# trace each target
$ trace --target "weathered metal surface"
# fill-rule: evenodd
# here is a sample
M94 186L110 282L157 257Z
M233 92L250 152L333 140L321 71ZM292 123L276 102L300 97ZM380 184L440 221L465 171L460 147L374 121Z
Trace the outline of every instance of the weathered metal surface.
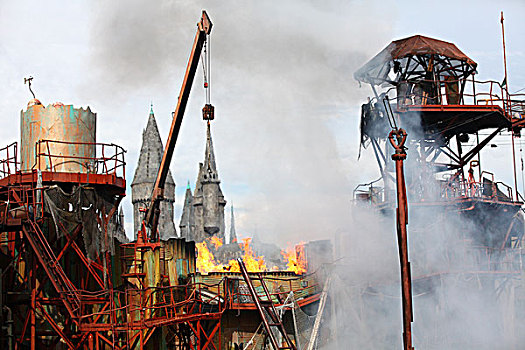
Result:
M95 165L93 161L96 155L96 149L94 144L96 140L96 114L89 109L77 109L70 105L57 104L45 106L36 104L28 107L26 111L21 111L21 171L27 171L34 169L62 172L89 173ZM63 141L59 143L53 142L41 144L41 140Z
M126 186L126 182L125 179L114 174L105 175L107 174L67 173L59 173L46 171L42 171L41 173L43 184L56 183L79 183L84 184L88 183L92 185L108 185L112 192L118 193L124 195L124 190ZM21 184L27 185L36 183L38 179L38 173L35 171L23 173L13 174L7 177L0 179L0 187Z
M403 315L403 342L405 350L413 350L411 324L413 321L412 298L411 279L410 263L408 256L408 238L407 234L408 214L408 207L404 173L404 167L403 163L406 158L405 146L404 146L407 136L406 131L402 129L392 130L388 137L396 152L392 156L396 166L397 202L398 206L397 211L397 233L400 263Z

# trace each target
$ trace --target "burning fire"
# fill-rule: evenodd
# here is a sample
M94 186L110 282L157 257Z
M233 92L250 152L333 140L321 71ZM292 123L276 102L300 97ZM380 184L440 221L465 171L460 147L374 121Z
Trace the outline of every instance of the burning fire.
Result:
M302 242L294 248L287 248L281 251L281 253L287 263L287 271L291 271L297 274L304 274L307 270L307 263L304 250L304 243Z
M212 236L210 240L213 245L215 246L215 250L216 250L221 246L223 245L223 240L219 238L216 236Z
M218 250L223 244L223 240L214 236L207 240L196 244L197 252L197 271L202 273L219 272L240 272L240 267L236 260L232 259L226 264L219 263L210 249L213 245L214 250ZM302 274L306 272L306 261L304 253L304 248L302 245L295 248L288 248L280 252L282 253L287 269L280 269L275 265L272 270L290 271L298 274ZM245 238L239 245L242 252L242 258L246 267L249 272L260 272L269 271L263 256L257 256L251 246L251 238Z
M242 257L244 263L246 267L249 272L255 272L266 271L268 270L264 261L264 257L260 256L256 256L250 244L251 242L251 238L245 238L247 239L242 239L243 243L239 244L244 253ZM229 271L241 272L238 263L234 260L230 260L229 264L233 269Z
M197 271L206 273L210 272L214 272L223 271L225 266L216 262L214 255L210 251L207 246L206 241L200 243L196 243L197 252L197 256L196 265Z

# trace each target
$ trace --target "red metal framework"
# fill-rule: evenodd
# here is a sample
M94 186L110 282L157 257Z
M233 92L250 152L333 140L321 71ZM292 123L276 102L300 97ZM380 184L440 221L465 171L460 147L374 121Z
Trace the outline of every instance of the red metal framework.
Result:
M18 147L16 142L11 143L11 144L0 149L0 179L17 172L19 168L18 155Z
M14 337L16 337L16 348L28 346L34 348L54 347L59 340L73 348L83 347L90 334L78 334L75 330L88 319L95 322L97 318L85 315L97 303L103 309L114 309L115 301L108 295L112 292L111 258L108 252L101 252L95 259L87 257L84 237L85 229L80 221L75 225L59 219L53 221L49 216L44 198L48 189L55 186L66 189L82 186L90 186L95 190L113 194L110 207L104 206L97 214L97 225L107 234L107 226L118 208L125 186L123 152L117 145L113 156L90 159L107 171L103 174L78 174L34 171L23 173L16 168L16 156L9 156L1 163L9 165L0 183L0 224L7 237L2 248L2 253L9 262L3 271L4 287L8 281L7 294L2 293L5 303L17 305L25 299L29 302L13 308ZM122 156L118 166L108 167L108 163L115 161L116 156ZM16 155L16 143L6 149L14 148ZM118 174L120 168L123 175Z
M181 240L170 242L148 242L143 228L137 242L120 244L115 241L116 248L111 252L108 241L113 239L110 229L125 189L124 159L119 157L121 166L115 166L116 155L124 156L119 146L109 145L117 153L92 159L97 166L97 173L62 173L34 170L23 174L12 167L0 181L0 228L8 234L1 247L2 260L8 263L2 266L3 286L1 298L13 311L13 342L16 348L55 348L60 342L73 349L141 349L168 341L174 349L225 349L222 334L222 317L227 310L255 310L254 303L245 298L249 295L242 287L240 276L214 273L205 283L195 272L195 243ZM109 202L97 212L96 221L101 233L100 252L94 257L90 257L85 238L91 236L84 221L73 222L50 214L49 191L58 187L68 192L80 188ZM282 286L270 295L276 302L292 290L299 295L305 295L298 304L305 305L318 301L319 289L309 276L283 275L269 273L263 277ZM175 279L169 274L168 244L173 244L178 272L181 278ZM158 264L157 285L150 284L152 254L159 254ZM59 205L66 212L73 212L78 205L69 201ZM84 201L80 206L83 212L88 209ZM50 156L39 151L40 156ZM14 158L10 164L16 165Z
M522 251L525 223L522 194L518 193L514 141L525 125L525 94L510 94L505 76L504 82L476 80L476 63L460 51L454 44L420 36L415 36L393 42L353 75L357 80L371 85L373 96L361 108L361 147L371 146L380 171L379 179L356 187L354 194L356 204L375 209L388 220L395 216L407 220L408 211L400 199L395 208L396 188L407 188L404 200L410 202L411 228L411 257L416 261L412 283L416 295L422 293L434 297L444 292L442 280L460 278L482 281L480 288L496 295L502 291L498 282L517 279L523 272ZM489 151L489 144L499 135L509 136L512 144L512 157L510 161L514 169L514 182L512 187L496 180L494 174L484 170L481 150ZM407 130L409 136L406 142L408 157L405 163L406 184L399 184L400 156L390 159L388 136L390 131L399 127ZM402 271L404 313L403 322L406 330L412 318L408 305L410 275ZM419 317L416 338L425 337L425 323L431 324L434 320L431 314L429 318ZM410 348L411 344L405 332L404 346ZM437 241L439 258L432 257ZM404 222L397 222L398 232L403 231ZM446 304L432 300L431 305ZM398 237L400 244L407 237Z
M60 348L62 343L73 349L133 349L156 348L168 342L172 349L222 349L226 346L221 338L223 314L231 310L254 310L253 302L245 300L239 277L222 276L208 283L200 281L195 269L195 243L182 240L159 241L157 227L164 184L202 49L213 24L203 10L194 42L165 150L143 226L136 242L120 244L117 240L117 210L126 190L124 150L117 145L85 142L69 142L43 139L36 142L34 155L28 155L22 172L18 168L16 143L0 150L0 155L6 154L5 160L0 161L0 227L8 235L2 250L3 287L0 296L13 311L13 338L16 348ZM293 291L304 295L298 304L307 305L318 300L315 284L301 281L309 276L290 276L282 282L282 290L270 292L270 299L279 300L281 293ZM269 275L273 282L278 281L278 277ZM1 332L0 346L4 338Z

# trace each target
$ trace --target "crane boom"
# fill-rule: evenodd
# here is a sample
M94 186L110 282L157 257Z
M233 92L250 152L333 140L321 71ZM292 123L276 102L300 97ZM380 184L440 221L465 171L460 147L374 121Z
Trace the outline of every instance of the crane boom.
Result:
M197 24L197 31L192 48L178 100L176 108L174 112L171 127L153 189L152 194L151 201L147 209L144 221L150 229L150 241L156 241L157 230L160 211L159 206L160 202L163 197L164 188L175 146L180 129L185 110L187 104L203 46L206 40L206 36L210 34L212 28L212 24L205 10L202 14L201 20Z

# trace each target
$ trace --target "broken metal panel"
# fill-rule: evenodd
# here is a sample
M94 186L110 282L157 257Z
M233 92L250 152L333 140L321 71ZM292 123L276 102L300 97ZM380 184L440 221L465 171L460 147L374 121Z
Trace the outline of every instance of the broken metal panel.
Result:
M411 59L415 56L427 58L434 55L444 58L439 63L437 70L442 71L446 71L450 74L466 77L476 71L477 63L467 56L452 43L419 35L415 35L401 40L394 41L357 71L354 74L355 79L359 81L377 85L386 82L390 82L397 79L390 79L391 69L396 73L400 72L406 77L407 73L416 72L418 68L423 68L424 73L426 66L421 60Z

